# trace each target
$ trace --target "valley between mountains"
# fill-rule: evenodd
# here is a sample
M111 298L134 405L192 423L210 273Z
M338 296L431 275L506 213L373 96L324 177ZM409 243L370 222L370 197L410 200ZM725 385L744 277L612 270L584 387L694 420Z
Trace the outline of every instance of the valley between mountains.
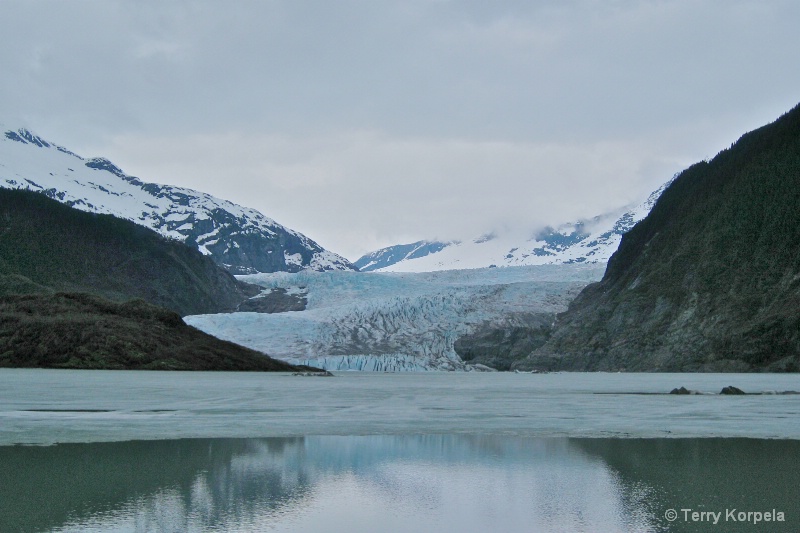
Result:
M674 176L640 204L586 220L536 229L520 240L493 231L467 242L424 241L387 247L351 262L254 210L190 189L147 183L102 158L86 159L25 129L5 130L0 141L0 296L0 366L50 366L76 368L157 368L282 370L302 368L372 371L477 370L800 371L800 106L772 123L745 135L725 151ZM214 349L164 341L166 326L212 344Z

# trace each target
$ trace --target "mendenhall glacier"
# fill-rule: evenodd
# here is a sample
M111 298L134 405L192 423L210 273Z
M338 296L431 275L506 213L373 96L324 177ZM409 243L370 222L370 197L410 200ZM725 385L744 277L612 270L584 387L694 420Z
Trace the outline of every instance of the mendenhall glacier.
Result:
M136 177L128 175L105 158L86 159L23 128L12 130L0 126L0 187L37 191L77 209L116 216L152 229L163 235L196 247L234 275L282 271L295 272L308 269L317 271L356 270L348 260L323 248L305 235L283 226L254 209L241 206L205 193L186 188L145 182Z
M518 324L535 317L552 321L557 313L565 311L568 304L584 286L603 277L604 265L574 264L475 269L426 273L367 273L343 271L258 274L236 277L264 287L264 295L279 290L288 294L302 295L306 302L305 310L273 313L241 312L184 317L186 323L213 335L266 353L284 361L332 370L403 371L440 370L487 370L461 360L454 347L459 338L487 325L498 327Z

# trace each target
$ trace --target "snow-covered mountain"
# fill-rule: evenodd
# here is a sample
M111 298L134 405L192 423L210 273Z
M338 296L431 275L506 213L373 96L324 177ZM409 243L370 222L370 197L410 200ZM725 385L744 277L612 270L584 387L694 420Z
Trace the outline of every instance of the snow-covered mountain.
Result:
M604 266L575 264L483 269L422 273L311 272L262 274L238 276L243 280L265 287L266 294L277 289L307 299L306 310L275 313L242 312L184 317L187 323L217 337L265 352L278 359L333 370L403 371L436 370L469 370L474 367L461 360L454 347L456 340L487 324L501 327L533 315L554 317L555 313L566 311L568 304L585 285L602 277Z
M101 158L86 159L62 147L47 141L25 129L7 130L0 125L0 187L38 191L78 209L117 216L150 228L163 235L197 247L204 254L209 255L220 265L235 274L284 271L295 272L307 269L321 271L355 269L349 261L323 248L304 235L281 225L257 211L190 189L144 182L126 174L107 159Z
M527 239L511 235L488 233L470 241L420 241L410 244L390 246L364 255L353 263L362 271L405 272L423 272L496 266L510 266L585 263L606 263L619 246L622 235L646 216L665 188L670 184L671 180L652 193L644 202L636 206L625 208L587 220L542 229Z

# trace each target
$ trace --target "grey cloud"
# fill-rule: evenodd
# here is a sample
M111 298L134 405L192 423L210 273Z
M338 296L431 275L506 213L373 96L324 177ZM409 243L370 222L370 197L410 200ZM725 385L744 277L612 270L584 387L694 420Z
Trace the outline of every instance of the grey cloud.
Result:
M168 2L5 0L0 21L0 121L23 124L83 154L108 156L144 178L181 183L245 202L317 238L332 249L351 254L370 243L393 244L395 240L470 232L491 226L553 223L625 202L658 186L683 165L713 155L745 131L767 122L797 103L800 4L787 0L585 0L545 1L413 0L374 2L363 0L172 1Z

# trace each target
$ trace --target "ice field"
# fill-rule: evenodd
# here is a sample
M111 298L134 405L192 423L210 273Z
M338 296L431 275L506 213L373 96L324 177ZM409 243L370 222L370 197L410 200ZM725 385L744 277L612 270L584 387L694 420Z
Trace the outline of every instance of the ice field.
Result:
M312 272L261 274L238 277L269 289L284 288L287 292L305 294L308 301L306 311L278 313L233 313L185 317L187 323L211 334L261 351L283 360L334 370L409 371L422 370L469 370L452 348L456 339L484 323L502 325L533 313L551 314L564 311L568 303L585 285L602 277L605 265L544 265L536 266L480 269L423 273Z

